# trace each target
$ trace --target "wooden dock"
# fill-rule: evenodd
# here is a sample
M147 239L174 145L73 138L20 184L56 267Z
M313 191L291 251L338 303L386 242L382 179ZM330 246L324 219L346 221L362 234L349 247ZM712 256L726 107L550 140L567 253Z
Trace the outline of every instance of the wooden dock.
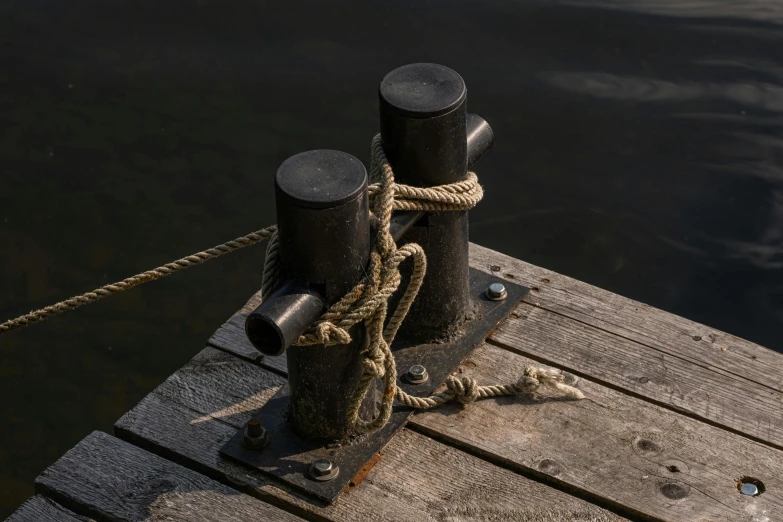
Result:
M285 358L261 357L244 336L244 315L257 304L257 295L214 334L205 348L116 423L114 436L95 431L36 479L36 495L11 516L10 521L156 520L479 521L569 521L662 520L676 522L783 522L783 356L752 343L473 244L470 265L532 288L508 319L458 369L482 383L514 382L528 363L562 368L588 399L579 401L518 396L484 400L463 407L455 403L417 414L332 505L324 505L219 455L218 450L285 381ZM740 495L739 486L742 480L759 484L759 496Z

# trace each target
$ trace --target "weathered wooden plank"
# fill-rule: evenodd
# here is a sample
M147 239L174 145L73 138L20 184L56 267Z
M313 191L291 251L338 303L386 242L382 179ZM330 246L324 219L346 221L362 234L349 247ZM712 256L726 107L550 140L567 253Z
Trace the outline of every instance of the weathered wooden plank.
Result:
M534 289L525 301L532 304L539 303L541 307L638 342L648 347L678 356L699 366L718 370L783 392L783 355L748 341L590 285L507 256L472 243L470 247L471 266L484 271L510 276L518 282Z
M241 493L195 472L97 430L84 439L36 479L36 490L75 510L103 520L118 521L245 521L250 520L301 521L301 518Z
M700 344L693 348L692 330L706 327L488 250L472 244L472 267L504 275L534 288L526 303L521 305L514 318L496 332L492 339L538 359L551 362L666 407L745 434L776 446L780 421L774 410L779 410L779 393L770 386L779 384L780 374L765 383L756 378L758 361L783 369L780 355L748 342L711 330L702 337L711 340L712 349L724 354L731 352L733 358L718 360ZM671 423L680 416L632 398L626 398L639 403L640 412L648 412L642 423L655 428L661 415ZM480 452L484 451L464 434L449 441ZM528 337L524 322L537 302L539 307L533 319L539 322ZM733 511L720 512L719 506L715 520L730 520L738 514ZM585 489L581 483L568 482L588 495L604 495L599 490ZM695 433L700 428L714 430L690 419L682 419ZM642 513L649 508L660 517L659 505L632 505ZM222 349L237 352L236 344L241 339L237 331L235 341L224 343ZM724 445L736 440L748 443L745 439L727 433ZM673 349L669 344L683 335L686 344ZM732 351L720 343L728 340L737 343L739 349ZM724 464L709 461L701 467L707 471ZM494 428L488 416L481 430L492 432ZM432 430L414 417L413 424L421 429ZM781 458L774 450L766 450L769 458ZM536 468L528 466L518 468L534 474ZM731 455L732 446L724 446L721 450ZM746 400L759 403L743 409ZM668 501L664 494L656 494L659 500ZM675 518L685 514L673 510ZM711 444L705 443L705 451L711 449ZM611 449L601 448L609 456ZM596 317L589 315L597 309Z
M578 379L577 385L588 398L582 401L536 400L520 397L480 401L463 408L453 403L432 411L416 414L410 424L439 440L447 441L471 452L525 473L540 474L589 496L597 496L622 506L641 517L679 522L725 521L729 522L783 519L783 452L584 379ZM485 344L478 348L459 370L482 383L514 382L531 360L503 349ZM745 475L763 481L767 491L756 498L739 495L736 481Z
M408 430L401 431L385 449L382 457L361 483L343 495L330 506L315 504L297 492L283 489L260 473L220 457L218 450L248 419L252 410L259 407L274 394L283 381L281 377L235 356L208 347L117 422L115 428L119 436L220 480L230 482L234 487L308 517L316 517L321 520L358 521L406 520L415 521L441 521L498 520L539 522L621 520L617 516L557 490L550 488Z
M741 385L747 380L748 392L727 395L741 403L748 394L772 397L764 392L762 386L783 392L783 355L750 342L556 273L507 256L471 243L471 266L480 270L505 276L532 288L526 302L639 343L655 357L678 357L683 368L692 363L694 375L705 375L711 370ZM256 293L241 310L217 330L209 341L210 345L257 362L273 370L284 374L286 370L285 356L261 358L244 335L244 319L260 302L260 293ZM753 429L754 419L750 414L739 415L737 404L727 403L710 412L738 411L737 422L730 422L731 415L723 414L720 422L714 414L707 418L698 409L690 410L680 402L671 406L681 408L710 422L715 422L763 441L765 428ZM622 387L627 380L625 375L606 373L607 384ZM646 394L647 389L636 386L627 390L655 401L662 400L659 394ZM516 326L513 320L492 338L499 339L502 334L512 331ZM776 437L767 440L777 447ZM714 391L704 390L712 395Z
M738 432L778 448L783 449L783 393L759 384L713 368L706 368L683 359L674 351L660 351L531 304L523 303L513 313L512 318L495 331L492 338L514 352L556 365L567 370L633 393L719 426Z
M78 515L63 507L52 500L40 495L35 495L22 504L17 511L12 514L7 520L7 522L39 522L43 521L52 522L94 522L92 519Z

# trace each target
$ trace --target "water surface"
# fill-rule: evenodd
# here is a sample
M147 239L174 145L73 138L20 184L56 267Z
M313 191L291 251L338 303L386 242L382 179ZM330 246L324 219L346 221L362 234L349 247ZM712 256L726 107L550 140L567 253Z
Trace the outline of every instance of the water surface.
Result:
M487 199L471 214L472 241L783 351L783 192L783 7L772 1L675 0L514 2L509 0L388 2L357 0L337 4L313 1L121 0L5 0L0 9L0 317L9 318L274 223L272 175L288 156L312 148L335 148L368 160L370 139L377 130L376 85L387 71L411 61L445 63L462 74L469 87L469 109L487 118L497 134L495 149L477 168ZM0 517L31 495L33 478L93 429L110 431L114 421L203 347L208 336L259 287L262 248L254 247L167 279L0 338Z

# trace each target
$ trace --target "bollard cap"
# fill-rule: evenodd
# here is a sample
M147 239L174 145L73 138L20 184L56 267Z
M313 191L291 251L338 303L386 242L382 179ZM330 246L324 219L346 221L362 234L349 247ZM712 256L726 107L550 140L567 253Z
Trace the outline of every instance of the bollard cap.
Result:
M467 91L465 83L459 74L446 66L428 63L417 63L403 66L396 69L387 74L380 83L379 94L382 107L386 109L404 116L416 118L428 118L443 115L458 107L466 99Z
M349 154L339 151L324 149L318 149L296 154L283 162L277 171L275 182L279 206L281 197L291 204L301 207L323 209L339 206L355 199L365 191L367 186L367 172L361 161Z

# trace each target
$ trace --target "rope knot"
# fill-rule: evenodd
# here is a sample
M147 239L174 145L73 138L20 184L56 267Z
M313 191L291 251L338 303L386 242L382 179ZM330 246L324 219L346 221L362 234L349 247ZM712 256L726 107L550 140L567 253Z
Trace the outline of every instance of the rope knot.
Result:
M340 344L347 344L351 342L351 336L346 330L335 325L329 321L325 321L316 325L314 332L317 338L319 343L326 346Z
M530 392L534 391L541 385L541 381L538 379L539 375L538 369L532 366L527 366L515 385L515 387L519 393Z
M447 388L451 395L459 402L463 404L467 404L475 401L480 397L479 387L475 379L465 376L457 377L453 376L449 376L446 381Z
M377 378L382 378L386 372L385 368L386 356L384 353L380 352L373 353L369 352L363 357L363 363L365 370L365 372Z

